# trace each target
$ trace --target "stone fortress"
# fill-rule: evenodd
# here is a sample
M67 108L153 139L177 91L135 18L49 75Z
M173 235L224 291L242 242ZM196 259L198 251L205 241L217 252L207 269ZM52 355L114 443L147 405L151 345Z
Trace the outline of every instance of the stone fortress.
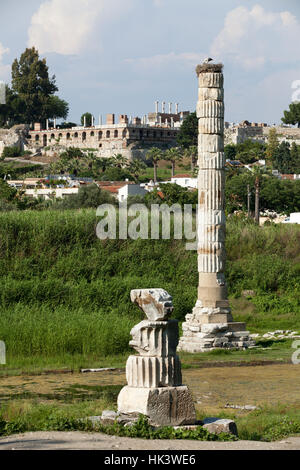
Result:
M249 139L258 141L262 143L268 143L268 136L271 128L275 127L278 135L279 142L286 141L291 143L294 142L300 146L300 129L292 127L287 126L270 126L266 123L251 123L246 120L238 124L233 123L225 122L224 129L224 133L225 145L234 144L239 144Z
M130 160L133 158L144 157L145 153L153 146L166 149L176 146L176 140L177 134L184 119L189 113L189 111L179 112L178 104L175 105L175 113L172 112L172 103L169 103L168 113L166 110L166 104L162 101L160 113L158 107L159 103L155 101L155 112L151 112L141 118L137 117L132 118L125 114L120 115L117 123L115 114L107 114L106 119L106 123L102 125L102 119L99 115L99 123L95 125L95 118L92 119L92 126L88 127L86 125L69 129L58 129L54 121L54 128L49 128L48 122L44 130L40 124L36 123L33 130L28 131L26 148L29 150L45 149L54 151L58 146L63 148L74 147L85 149L87 148L97 150L98 157L109 157L115 154L120 154Z

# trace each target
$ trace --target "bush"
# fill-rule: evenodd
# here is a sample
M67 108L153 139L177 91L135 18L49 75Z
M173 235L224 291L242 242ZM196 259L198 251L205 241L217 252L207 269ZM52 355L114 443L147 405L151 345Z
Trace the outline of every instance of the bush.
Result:
M11 147L4 147L2 154L2 159L7 158L18 157L23 155L23 152L17 146L13 146Z

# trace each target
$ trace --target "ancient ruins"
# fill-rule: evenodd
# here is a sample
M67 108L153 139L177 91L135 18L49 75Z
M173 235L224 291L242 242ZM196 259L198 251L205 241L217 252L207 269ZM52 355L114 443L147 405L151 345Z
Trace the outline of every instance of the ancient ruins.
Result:
M126 366L126 376L128 385L123 388L118 397L118 415L142 414L149 417L151 423L155 425L185 425L196 424L196 415L192 397L187 387L182 385L181 364L176 352L179 337L177 320L169 320L170 316L173 310L172 298L164 289L131 290L131 299L145 314L147 318L133 328L131 332L132 338L130 345L137 351L138 355L129 356Z
M225 176L224 133L224 95L222 65L214 64L206 64L196 67L199 83L199 90L197 108L197 116L199 121L198 158L199 171L198 175L199 209L198 214L197 241L199 282L198 293L198 299L192 313L186 316L186 321L183 325L183 334L179 343L179 350L195 353L220 348L247 348L255 344L250 338L244 323L233 322L228 300L224 273L225 267L225 213L224 208Z

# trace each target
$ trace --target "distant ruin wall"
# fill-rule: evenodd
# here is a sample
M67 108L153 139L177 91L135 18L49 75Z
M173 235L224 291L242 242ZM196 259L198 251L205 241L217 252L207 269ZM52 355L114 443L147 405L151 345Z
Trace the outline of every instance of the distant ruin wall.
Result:
M264 127L258 126L257 127L253 126L241 127L242 126L226 127L224 134L225 140L225 145L236 144L242 143L249 139L258 141L262 143L268 143L269 130L273 128L269 126ZM279 142L285 141L294 142L300 145L300 129L296 128L290 128L279 126L276 127Z

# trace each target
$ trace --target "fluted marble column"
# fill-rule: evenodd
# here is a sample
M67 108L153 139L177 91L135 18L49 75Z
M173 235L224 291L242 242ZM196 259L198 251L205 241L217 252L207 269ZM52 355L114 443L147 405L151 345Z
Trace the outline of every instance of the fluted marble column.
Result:
M245 330L245 324L233 322L228 300L224 273L226 256L225 245L226 220L225 215L225 165L224 142L224 81L222 64L204 64L197 67L198 83L198 91L197 114L199 126L198 141L198 191L199 195L198 206L198 240L197 245L199 278L197 302L191 314L186 315L186 323L183 323L183 335L180 340L178 349L191 352L196 352L219 347L248 347L253 344Z

